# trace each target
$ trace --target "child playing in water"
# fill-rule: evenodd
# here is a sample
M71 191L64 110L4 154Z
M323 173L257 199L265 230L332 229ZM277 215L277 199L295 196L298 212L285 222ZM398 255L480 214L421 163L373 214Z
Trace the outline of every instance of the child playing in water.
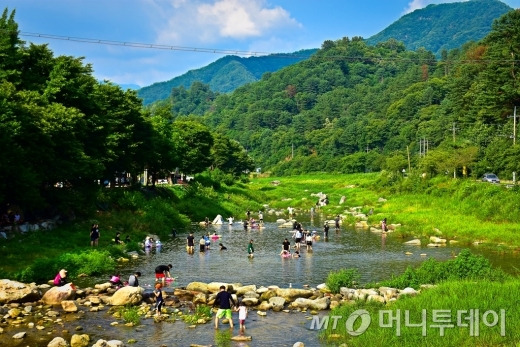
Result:
M239 314L239 318L240 332L244 332L245 330L245 320L247 317L247 308L244 304L242 300L239 303L238 308L237 310Z
M155 316L160 316L161 314L161 309L164 303L164 302L161 289L162 285L161 283L156 283L155 286L154 294L156 299L156 304L155 308L156 312Z

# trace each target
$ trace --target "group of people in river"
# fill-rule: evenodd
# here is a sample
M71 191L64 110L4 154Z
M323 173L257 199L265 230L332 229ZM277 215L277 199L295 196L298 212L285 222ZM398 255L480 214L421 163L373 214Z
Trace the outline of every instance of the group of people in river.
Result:
M216 234L215 231L210 237L210 233L202 234L199 243L199 252L203 252L207 251L211 249L211 242L215 242L220 240L221 236ZM186 249L188 253L193 253L195 248L195 238L192 232L190 232L186 239ZM228 250L220 241L219 246L220 250Z

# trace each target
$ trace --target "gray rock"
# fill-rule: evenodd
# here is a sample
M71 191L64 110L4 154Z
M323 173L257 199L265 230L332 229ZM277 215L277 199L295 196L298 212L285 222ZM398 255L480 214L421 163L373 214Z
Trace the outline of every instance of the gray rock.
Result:
M25 332L22 332L18 333L12 336L15 339L22 339L26 337L27 333Z
M51 340L47 346L48 347L67 347L68 345L68 344L65 339L64 339L61 337L56 337L52 340Z

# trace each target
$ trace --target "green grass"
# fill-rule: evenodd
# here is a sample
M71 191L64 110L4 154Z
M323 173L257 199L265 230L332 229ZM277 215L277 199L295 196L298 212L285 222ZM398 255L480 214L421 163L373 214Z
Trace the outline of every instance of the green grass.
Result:
M351 305L345 305L331 311L328 316L339 316L335 330L330 322L326 328L320 333L326 345L338 346L343 343L349 346L397 346L401 347L430 346L517 346L520 341L520 332L517 327L520 317L520 312L514 303L518 302L517 294L520 289L520 280L516 279L503 283L499 283L486 280L446 282L434 288L424 290L420 295L413 297L403 297L392 303L387 305L375 303L358 302ZM355 310L368 310L372 322L367 329L359 336L351 336L346 330L346 320ZM458 326L457 319L457 310L478 309L480 319L479 326L479 336L470 336L469 327ZM454 327L445 329L445 336L440 336L440 329L432 327L434 310L446 310ZM486 326L482 318L483 314L491 310L500 315L500 310L505 310L505 336L500 335L500 322L492 327ZM380 310L390 310L393 317L397 317L398 310L400 310L400 336L396 336L397 321L393 322L392 327L382 327L379 323ZM422 310L426 310L426 336L422 336L422 328L406 326L405 321L405 312L409 312L411 323L420 323ZM359 318L352 328L357 329L362 325ZM385 314L384 324L388 324L389 315ZM492 322L492 316L488 314L488 323ZM465 317L469 316L465 313L461 313ZM463 319L461 323L469 323Z
M367 221L376 226L382 218L387 217L389 223L402 224L395 234L403 238L417 237L426 239L430 236L438 236L460 241L463 245L479 241L495 246L500 243L508 246L510 251L519 251L520 241L516 232L520 229L520 215L517 210L520 205L519 186L509 190L503 186L488 184L469 179L454 180L442 176L427 181L416 177L391 179L384 173L337 175L323 173L284 177L265 177L253 179L249 185L249 189L263 194L271 207L284 209L290 206L307 210L314 206L317 199L310 194L321 192L328 195L330 204L320 210L327 217L331 217L351 207L360 207L365 214L373 207L374 214ZM346 202L342 205L338 205L342 196L346 196ZM272 184L273 181L280 181L279 185ZM379 198L386 199L379 203Z

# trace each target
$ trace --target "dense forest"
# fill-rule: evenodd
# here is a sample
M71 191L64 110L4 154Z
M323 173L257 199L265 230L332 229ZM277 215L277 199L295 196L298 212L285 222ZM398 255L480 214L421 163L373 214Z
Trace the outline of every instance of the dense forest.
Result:
M222 93L231 92L240 86L249 83L257 81L261 78L264 73L276 71L284 67L306 59L316 52L317 49L308 49L290 53L271 54L266 56L254 56L245 58L232 55L225 56L202 68L188 71L187 73L164 82L158 82L138 90L138 95L146 105L156 101L166 99L170 94L171 88L181 88L186 89L196 82L207 84L212 91Z
M408 50L415 50L422 47L432 51L439 59L442 51L460 47L467 42L480 40L488 34L494 20L513 9L499 0L472 0L460 2L439 4L432 4L405 15L382 31L367 39L368 45L374 45L392 38L402 41Z
M366 39L368 45L373 46L380 42L384 42L392 38L403 42L406 48L410 50L415 50L422 47L434 53L439 59L442 51L460 47L467 42L480 40L490 32L493 21L513 9L499 0L472 0L460 2L432 5L414 11L403 16L382 31ZM275 72L285 67L309 58L318 49L308 49L290 53L279 53L262 56L242 57L231 55L223 57L204 67L189 71L179 76L163 82L158 82L140 89L136 92L145 105L168 98L172 89L186 90L195 82L206 84L211 91L218 93L229 93L243 85L260 80L263 74L267 72Z
M0 199L3 203L2 212L23 212L26 219L47 215L88 212L85 206L94 207L93 198L105 181L114 187L117 183L133 184L146 169L151 185L159 178L169 177L176 170L186 174L202 172L210 167L225 175L236 176L254 166L243 147L224 135L215 133L196 119L185 117L174 121L168 109L156 107L153 113L143 109L142 102L132 90L125 91L110 82L98 82L92 74L92 66L83 63L83 59L69 56L57 56L45 45L27 45L20 39L14 11L5 9L0 19L0 145L2 152L0 176Z
M362 172L386 169L397 172L412 167L430 174L448 173L458 175L466 173L476 176L491 170L507 179L519 170L519 146L513 146L513 114L515 105L519 105L520 10L513 10L494 22L491 32L481 41L468 43L459 49L443 51L440 60L431 52L421 49L414 51L406 50L404 44L393 39L371 46L358 37L323 42L321 49L312 58L263 77L261 81L243 86L230 95L218 95L203 118L207 125L239 141L250 153L258 165L277 173L292 174L314 171Z

